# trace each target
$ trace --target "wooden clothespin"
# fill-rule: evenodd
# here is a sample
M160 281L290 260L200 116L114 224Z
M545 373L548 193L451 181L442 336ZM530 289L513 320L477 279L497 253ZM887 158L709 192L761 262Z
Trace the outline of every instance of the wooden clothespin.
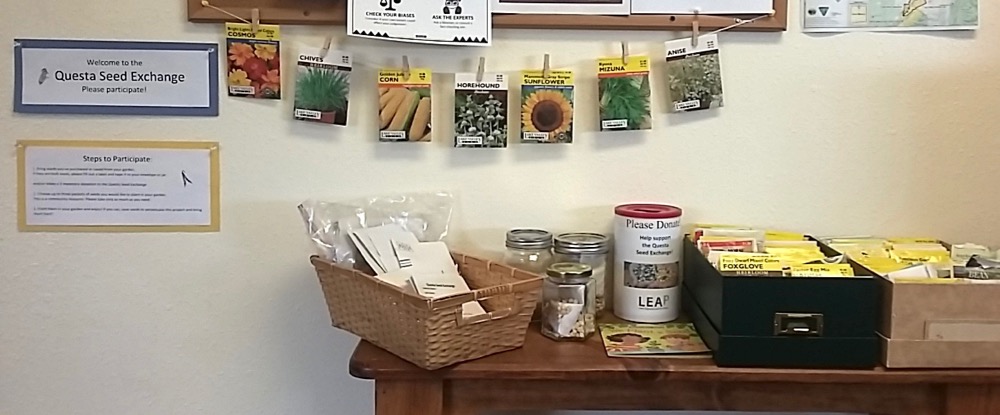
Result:
M694 14L692 24L692 46L697 48L700 34L700 20L699 22L700 9L697 8L693 10Z
M479 63L477 71L476 80L476 82L483 82L484 75L485 71L485 57L480 57L479 59Z
M260 8L251 8L251 31L255 34L259 31L260 25Z
M622 54L622 61L624 65L628 65L628 58L629 52L628 43L626 42L621 42Z
M332 44L333 36L332 34L328 34L324 40L324 44L320 50L320 57L324 58L325 59L328 54Z
M545 53L544 57L543 70L542 72L543 78L548 78L550 75L551 70L550 69L550 55Z
M402 58L403 66L402 71L403 69L403 76L404 80L409 80L410 76L410 66L409 62L408 57L407 55L403 55Z

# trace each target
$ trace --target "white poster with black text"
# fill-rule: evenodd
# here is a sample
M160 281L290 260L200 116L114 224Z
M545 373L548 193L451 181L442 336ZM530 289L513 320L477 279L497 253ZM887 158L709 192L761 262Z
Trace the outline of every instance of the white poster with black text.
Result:
M348 0L348 34L352 36L407 42L447 45L490 46L492 38L492 19L488 1L477 0Z

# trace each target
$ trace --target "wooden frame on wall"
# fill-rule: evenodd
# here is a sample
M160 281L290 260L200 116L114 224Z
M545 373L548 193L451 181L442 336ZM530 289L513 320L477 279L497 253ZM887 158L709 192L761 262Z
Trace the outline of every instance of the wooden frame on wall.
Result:
M694 15L685 14L667 15L636 15L624 16L590 15L500 14L494 14L494 28L551 29L687 31L692 27ZM212 0L212 5L249 20L253 9L259 9L260 23L269 24L312 25L346 25L346 0ZM775 15L731 29L737 31L775 32L787 30L788 0L773 0ZM212 8L203 6L201 0L186 0L188 4L188 20L197 23L217 23L235 20L230 16ZM739 19L752 19L758 15L700 15L698 19L701 30L717 30L733 24Z

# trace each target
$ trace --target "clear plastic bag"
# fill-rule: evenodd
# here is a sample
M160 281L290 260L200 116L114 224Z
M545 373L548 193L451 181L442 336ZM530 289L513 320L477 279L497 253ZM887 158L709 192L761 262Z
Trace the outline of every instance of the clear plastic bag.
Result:
M394 223L413 233L420 242L441 241L447 235L453 210L454 198L450 193L442 191L376 196L358 200L339 202L331 202L308 200L299 205L298 209L319 256L331 261L354 267L356 263L354 247L348 236L355 229L379 226Z

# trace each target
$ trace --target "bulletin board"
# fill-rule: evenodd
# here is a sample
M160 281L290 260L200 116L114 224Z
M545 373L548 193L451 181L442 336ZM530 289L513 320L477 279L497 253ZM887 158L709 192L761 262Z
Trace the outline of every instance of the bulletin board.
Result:
M689 31L696 17L691 14L610 16L606 15L557 15L535 14L494 14L494 28L553 29ZM261 23L268 24L316 25L346 25L346 14L347 4L345 0L212 0L212 5L249 20L254 9L258 10ZM773 0L775 14L732 29L738 31L778 32L787 30L788 0ZM233 17L212 8L203 6L201 0L185 0L188 4L188 20L197 23L215 23L232 21ZM758 15L699 15L698 20L701 30L716 30L732 25L739 19L752 19Z

